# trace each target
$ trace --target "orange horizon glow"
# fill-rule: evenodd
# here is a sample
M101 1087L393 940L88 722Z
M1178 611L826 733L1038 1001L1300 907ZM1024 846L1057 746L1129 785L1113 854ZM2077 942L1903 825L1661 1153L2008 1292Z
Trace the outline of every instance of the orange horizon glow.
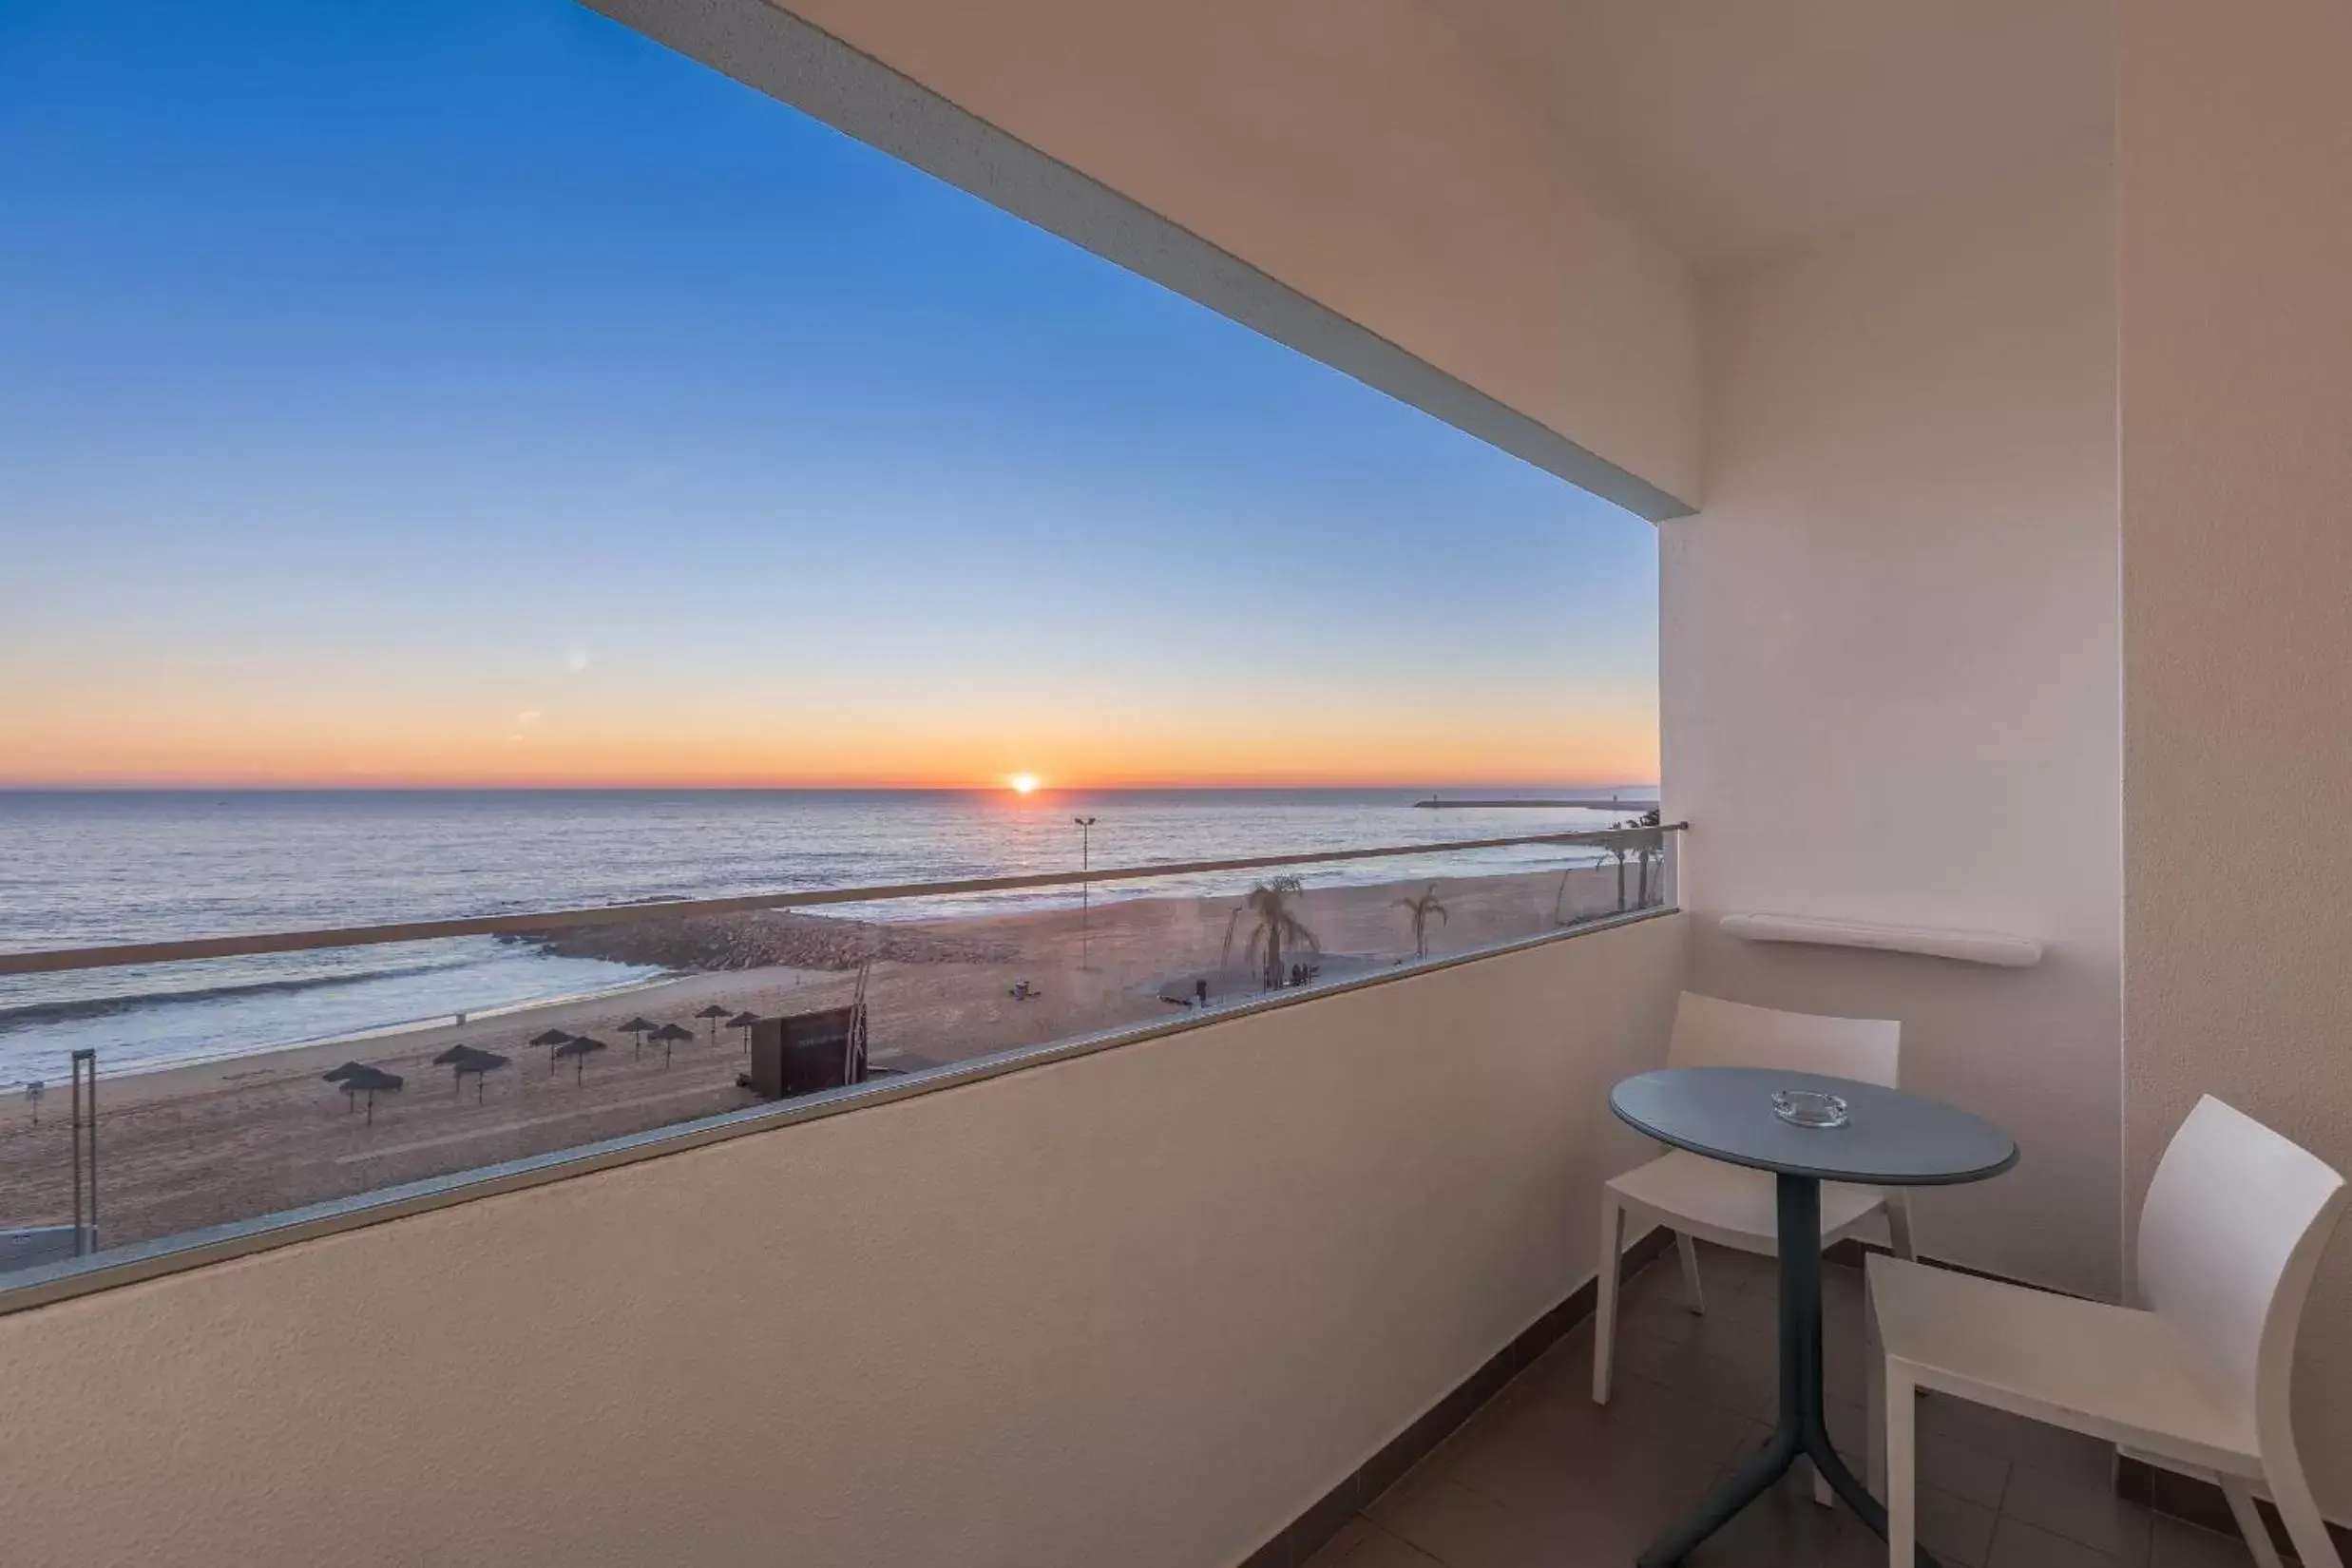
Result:
M1293 776L1209 777L1195 776L1118 778L1045 786L1023 794L996 782L877 780L840 777L815 780L504 780L378 778L291 779L108 777L66 780L0 778L0 793L32 794L104 793L316 793L398 791L466 793L597 792L691 793L937 793L1002 795L1018 802L1090 794L1195 790L1396 790L1442 792L1517 789L1654 790L1657 780L1628 776L1495 778L1439 778L1384 775L1360 777Z
M1406 786L1441 789L1657 779L1659 772L1654 698L1643 688L1346 693L1290 710L1278 702L1191 710L1147 696L1089 695L1044 711L988 701L889 708L629 693L576 700L523 690L490 705L384 685L330 699L287 691L276 704L203 699L178 680L176 689L53 691L37 710L0 714L0 788L942 789L1009 791L1017 774L1035 777L1038 794L1092 789Z
M1066 770L1023 790L998 771L870 772L847 769L769 772L747 770L508 770L474 772L458 769L355 767L313 771L258 766L147 770L22 771L0 768L0 790L299 790L433 789L455 790L948 790L981 792L1025 799L1102 790L1293 788L1411 788L1435 790L1585 785L1640 786L1655 782L1658 767L1652 760L1534 769L1373 767L1216 769L1199 768Z
M0 790L116 789L334 789L958 790L994 793L1020 799L1087 791L1130 789L1556 787L1567 782L1647 783L1659 776L1655 756L1635 748L1614 756L1601 752L1565 753L1555 762L1530 764L1482 753L1475 758L1365 760L1350 767L1334 758L1285 766L1192 765L1162 759L1159 766L1066 766L1023 788L999 767L864 768L506 767L498 769L420 765L288 766L225 759L212 766L33 769L0 766Z

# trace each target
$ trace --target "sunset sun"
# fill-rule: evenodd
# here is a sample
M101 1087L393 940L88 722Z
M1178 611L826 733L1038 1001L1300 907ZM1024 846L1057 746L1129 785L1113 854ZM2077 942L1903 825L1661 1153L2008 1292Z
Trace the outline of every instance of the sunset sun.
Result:
M1025 795L1033 793L1039 788L1040 780L1036 774L1023 773L1011 775L1007 781L1010 789L1017 794Z

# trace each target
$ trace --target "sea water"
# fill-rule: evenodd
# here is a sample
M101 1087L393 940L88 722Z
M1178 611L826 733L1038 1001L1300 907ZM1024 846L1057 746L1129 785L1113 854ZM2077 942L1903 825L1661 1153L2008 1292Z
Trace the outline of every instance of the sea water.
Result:
M1202 790L1080 793L725 791L0 792L0 952L520 912L662 899L956 880L1077 870L1085 815L1093 867L1120 867L1515 835L1608 826L1623 813L1579 810L1415 810L1427 792L1405 790ZM469 938L0 979L0 1084L64 1080L70 1051L93 1046L105 1072L203 1060L625 987L657 971L543 953L524 944ZM1590 864L1590 850L1539 846L1310 866L1303 873L1319 886ZM1075 887L858 906L838 912L881 919L1050 907L1076 901ZM1232 892L1247 879L1227 873L1096 886L1095 899Z

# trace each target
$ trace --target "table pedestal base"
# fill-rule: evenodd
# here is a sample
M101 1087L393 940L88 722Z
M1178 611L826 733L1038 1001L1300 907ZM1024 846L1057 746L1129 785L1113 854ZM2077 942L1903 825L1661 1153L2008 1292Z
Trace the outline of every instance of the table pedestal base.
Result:
M1780 1420L1772 1437L1691 1515L1638 1558L1639 1568L1672 1568L1782 1478L1801 1456L1810 1461L1834 1492L1882 1539L1887 1534L1885 1510L1837 1455L1826 1431L1822 1379L1822 1315L1820 1231L1820 1182L1810 1177L1781 1174L1776 1176L1779 1244ZM1923 1549L1917 1551L1917 1568L1935 1568L1934 1559Z

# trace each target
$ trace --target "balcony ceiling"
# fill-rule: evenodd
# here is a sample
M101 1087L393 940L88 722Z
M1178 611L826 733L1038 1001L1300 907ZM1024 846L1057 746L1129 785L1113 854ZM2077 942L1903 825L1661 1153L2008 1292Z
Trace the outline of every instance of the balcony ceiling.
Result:
M1704 267L1771 253L2004 173L2101 135L2112 120L2111 17L2106 0L1447 0L1443 8L1465 45L1544 103L1593 173L1656 233Z

